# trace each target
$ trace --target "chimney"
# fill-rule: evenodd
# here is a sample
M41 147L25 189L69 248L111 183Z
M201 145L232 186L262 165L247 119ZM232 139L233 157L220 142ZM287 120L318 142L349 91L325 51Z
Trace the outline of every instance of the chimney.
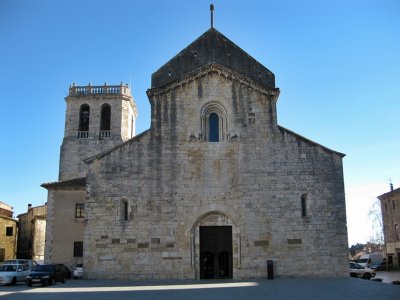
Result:
M28 204L28 211L32 208L32 204Z
M393 191L393 185L394 184L390 183L390 191Z

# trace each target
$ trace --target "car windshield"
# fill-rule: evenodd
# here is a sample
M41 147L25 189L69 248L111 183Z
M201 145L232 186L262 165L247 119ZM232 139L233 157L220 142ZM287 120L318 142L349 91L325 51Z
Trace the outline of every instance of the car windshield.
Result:
M15 265L3 265L1 266L0 267L0 272L15 272L17 270L17 266Z
M52 266L50 265L39 265L35 267L34 270L35 271L50 271L52 270Z

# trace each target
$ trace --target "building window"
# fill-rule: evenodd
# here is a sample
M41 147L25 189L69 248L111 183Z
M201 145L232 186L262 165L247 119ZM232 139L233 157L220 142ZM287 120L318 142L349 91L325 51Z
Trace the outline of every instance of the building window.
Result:
M74 244L73 256L76 257L83 257L83 242L81 241L75 241Z
M394 211L395 207L395 200L392 200L392 208Z
M385 202L385 209L386 213L388 209L387 206L387 202Z
M5 248L0 248L0 262L3 262L5 259Z
M82 203L77 203L76 205L75 214L75 218L84 218L84 204Z
M89 105L85 104L83 104L80 109L79 120L79 131L89 131L89 123L90 109Z
M203 107L201 111L201 135L203 141L213 142L217 142L226 140L227 136L227 113L225 108L220 104L216 102L210 102Z
M395 224L394 226L395 230L395 234L396 240L399 240L400 239L400 235L399 228L398 224Z
M6 236L13 236L13 227L6 227Z
M103 104L101 108L101 113L100 130L103 131L108 131L110 130L111 114L111 106L108 104Z
M307 215L307 194L302 194L301 197L301 215L302 217L306 217Z
M128 201L126 200L122 200L121 203L121 220L126 221L130 220L129 219L129 210Z
M209 141L212 142L219 142L219 118L217 114L215 113L211 113L209 117Z

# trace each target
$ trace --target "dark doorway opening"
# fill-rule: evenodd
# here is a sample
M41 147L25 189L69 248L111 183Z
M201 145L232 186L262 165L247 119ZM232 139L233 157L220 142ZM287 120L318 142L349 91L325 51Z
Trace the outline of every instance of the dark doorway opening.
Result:
M232 226L200 226L200 279L229 279L233 278L232 257Z

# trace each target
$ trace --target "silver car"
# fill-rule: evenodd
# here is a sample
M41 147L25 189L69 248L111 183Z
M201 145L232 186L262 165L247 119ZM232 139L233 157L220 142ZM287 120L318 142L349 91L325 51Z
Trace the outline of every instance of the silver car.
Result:
M26 265L24 264L4 264L0 266L0 284L10 284L14 285L18 282L25 282L26 278L30 271Z
M350 276L352 277L356 277L366 279L368 280L375 277L376 274L375 271L367 267L364 267L354 262L349 262L349 268Z

